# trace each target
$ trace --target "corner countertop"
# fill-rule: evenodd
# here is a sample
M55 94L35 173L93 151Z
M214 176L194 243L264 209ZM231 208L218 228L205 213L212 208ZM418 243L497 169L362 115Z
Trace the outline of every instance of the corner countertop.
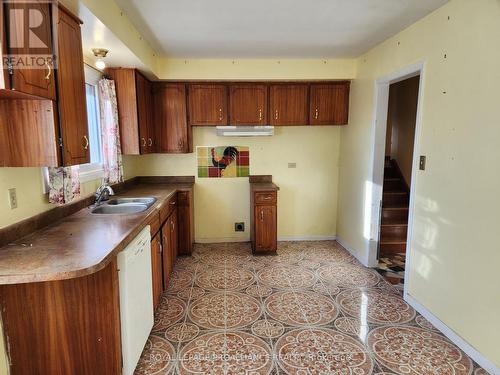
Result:
M97 272L102 269L122 250L137 236L163 205L178 191L193 190L193 183L156 183L152 184L140 182L119 193L114 197L157 197L155 204L146 211L141 213L122 215L99 215L91 214L90 209L86 207L73 214L55 222L20 239L0 248L0 285L52 281L70 279L84 276Z
M249 177L249 179L251 191L256 191L254 192L263 191L279 191L279 187L277 185L272 182L272 176L268 175L254 175Z

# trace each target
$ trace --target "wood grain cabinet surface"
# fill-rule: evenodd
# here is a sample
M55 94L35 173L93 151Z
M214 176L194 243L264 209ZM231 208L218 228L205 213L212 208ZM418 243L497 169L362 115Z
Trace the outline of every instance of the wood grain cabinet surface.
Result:
M58 12L57 32L58 36L58 66L57 73L59 118L63 150L63 162L65 166L90 163L90 151L87 114L84 70L81 31L81 22L62 7Z
M151 240L151 254L152 272L153 294L153 307L156 312L157 307L158 307L163 290L163 280L162 257L162 241L161 234L157 233Z
M134 155L151 153L156 151L156 147L158 143L155 132L153 119L152 94L152 85L147 78L135 69L123 68L112 68L107 70L108 75L114 80L117 97L121 144L123 154Z
M231 84L229 88L230 112L229 116L231 125L266 125L268 122L267 112L268 108L268 86L265 84Z
M153 84L154 116L156 126L157 136L159 140L159 147L158 152L169 153L190 153L193 149L191 126L188 126L187 119L186 87L185 84L157 83Z
M258 254L275 253L277 250L277 191L273 190L265 191L253 191L251 188L251 205L252 209L251 216L251 235L252 249L254 253Z
M311 84L310 91L310 125L344 125L348 123L349 107L349 94L350 82L337 82L339 83L315 84Z
M194 241L194 199L192 191L180 191L178 194L178 208L177 206L178 214L178 255L191 255Z
M227 86L222 84L192 84L188 86L188 95L189 99L188 103L189 109L189 115L190 125L197 126L223 126L228 124L227 103L228 99Z
M306 84L276 84L270 86L270 123L274 126L288 126L307 125L309 121L309 86Z
M9 38L6 37L2 43L4 49L3 53L7 55L31 55L36 52L42 56L53 57L54 51L52 28L52 5L48 2L35 0L28 2L2 2L2 26L9 29L8 32ZM56 85L54 71L54 64L49 59L45 59L45 66L32 69L17 69L14 67L9 71L5 71L7 84L5 85L5 89L15 90L17 92L35 96L52 100L56 100ZM37 36L43 47L35 50L30 45L31 41L27 42L25 28L26 16L29 12L37 9L43 17L43 21L36 31ZM14 15L24 14L25 18Z

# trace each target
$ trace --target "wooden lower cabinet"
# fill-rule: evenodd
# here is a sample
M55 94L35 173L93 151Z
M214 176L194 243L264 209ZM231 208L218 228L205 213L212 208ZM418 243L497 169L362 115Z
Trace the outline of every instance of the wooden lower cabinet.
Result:
M274 190L269 192L264 192L254 193L251 200L252 204L251 231L252 249L254 253L275 253L277 249L277 194Z
M177 255L177 241L178 237L177 232L177 209L174 209L163 225L161 229L162 246L163 250L162 252L163 278L163 288L167 289L170 280L170 276L174 266Z
M178 208L177 207L178 213L177 217L178 219L178 255L191 255L194 241L194 199L192 191L180 191L177 196Z
M4 332L8 349L11 375L66 375L103 374L115 375L122 374L118 274L116 258L102 270L89 276L68 280L0 286L0 302Z
M157 233L152 239L151 244L151 252L152 272L153 294L153 305L155 311L157 309L163 290L163 279L162 256L162 245L161 234Z

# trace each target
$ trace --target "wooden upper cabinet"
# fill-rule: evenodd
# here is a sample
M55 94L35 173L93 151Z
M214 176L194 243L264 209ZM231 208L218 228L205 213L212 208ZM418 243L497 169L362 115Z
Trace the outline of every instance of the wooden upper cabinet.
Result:
M156 140L153 126L154 124L152 116L153 116L152 109L152 86L149 80L145 78L142 74L136 72L136 84L137 102L139 133L140 154L146 154L155 152L156 146Z
M321 84L312 84L310 90L310 125L345 125L348 123L349 107L349 96L350 82L333 82L335 83Z
M197 126L222 126L228 124L227 107L227 86L220 84L193 84L188 86L189 108L189 115L190 125Z
M284 126L307 125L309 121L309 104L308 99L309 88L307 84L278 84L270 86L270 123L274 126Z
M88 126L86 102L85 82L80 21L63 8L59 8L57 25L58 41L58 49L57 53L58 63L57 77L58 85L58 101L60 128L63 147L63 162L65 166L89 163L90 159Z
M10 55L29 55L45 56L45 63L35 69L22 69L14 67L10 70L4 71L7 83L4 88L13 90L22 93L52 100L56 100L56 85L55 81L54 68L52 61L54 53L52 31L52 27L51 5L47 2L34 0L28 3L20 2L1 3L4 6L2 23L4 28L8 29L8 36L4 41L6 45L3 53ZM38 10L43 17L42 23L36 30L36 35L38 39L36 46L26 31L25 25L29 11ZM26 17L12 16L15 14L24 14Z
M154 118L157 134L159 141L159 152L172 153L188 153L192 152L192 135L191 128L187 123L186 86L182 84L159 83L154 85L153 91L154 113Z
M230 125L266 125L268 120L267 121L268 86L263 84L232 84L230 87Z

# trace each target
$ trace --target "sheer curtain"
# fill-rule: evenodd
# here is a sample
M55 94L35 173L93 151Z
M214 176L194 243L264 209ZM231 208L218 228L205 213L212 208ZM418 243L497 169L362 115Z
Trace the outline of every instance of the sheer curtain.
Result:
M105 181L111 184L123 181L123 174L122 157L120 139L118 117L118 111L115 86L114 81L104 78L99 81L100 112L101 118L102 149L104 172L105 170Z
M49 196L49 203L60 205L66 204L80 197L80 191L79 166L73 166L71 167L48 167L48 174Z

